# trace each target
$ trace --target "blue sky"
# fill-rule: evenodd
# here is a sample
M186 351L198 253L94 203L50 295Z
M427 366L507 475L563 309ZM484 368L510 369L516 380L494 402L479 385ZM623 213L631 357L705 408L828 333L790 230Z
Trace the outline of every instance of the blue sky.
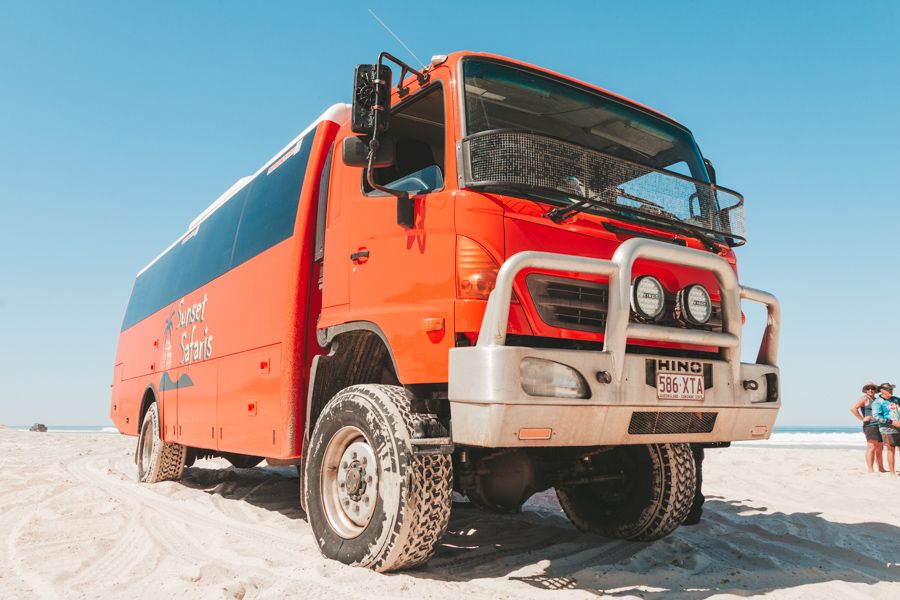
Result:
M366 11L371 6L422 59L459 49L492 51L541 65L602 86L655 107L686 124L716 166L720 182L745 194L749 243L737 251L742 283L775 292L783 302L784 322L781 353L784 405L778 424L852 425L847 410L865 379L900 381L900 287L896 257L900 208L900 5L893 3L586 2L582 3L384 2L299 3L195 2L135 3L0 2L0 382L0 423L105 424L116 337L135 272L183 232L190 219L241 176L251 173L331 103L348 100L354 64L373 61L381 49L408 56ZM747 354L754 355L763 315L749 309Z

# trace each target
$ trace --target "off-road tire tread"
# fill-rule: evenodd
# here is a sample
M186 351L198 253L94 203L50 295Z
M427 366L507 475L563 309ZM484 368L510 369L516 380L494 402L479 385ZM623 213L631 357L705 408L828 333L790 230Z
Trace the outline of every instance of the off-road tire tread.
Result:
M654 481L655 486L663 486L657 501L652 509L652 516L649 522L636 528L634 524L611 524L604 526L591 521L591 515L580 514L568 491L557 489L557 495L561 506L572 524L581 531L595 533L608 537L638 541L651 541L659 539L671 533L683 523L691 509L695 491L695 466L690 444L653 444L649 446L653 458L658 461L662 471L662 477ZM660 490L656 487L653 492Z
M662 444L657 446L660 451L660 457L666 476L662 479L665 487L658 509L649 525L642 531L628 538L637 541L651 541L667 536L680 526L686 518L692 505L695 491L695 466L692 452L689 444Z
M162 449L160 456L160 462L161 464L157 481L178 480L182 478L184 471L186 459L186 446L174 443L166 443L161 441Z
M432 414L416 413L413 408L411 395L403 387L377 384L364 384L345 388L331 398L320 414L308 444L308 454L304 460L301 488L305 497L307 514L322 552L350 564L384 572L411 568L422 564L430 558L447 529L452 503L452 459L446 454L415 454L411 441L420 420L436 418ZM321 466L321 454L327 445L331 429L343 425L342 416L349 410L365 423L363 427L379 438L392 457L391 471L397 476L381 479L399 487L389 504L379 502L385 521L376 538L365 538L369 533L367 529L352 544L366 544L366 551L349 550L336 537L336 533L328 529L318 532L318 528L328 528L327 516L321 514L321 499L313 491L317 488ZM341 556L332 556L330 552L339 552Z
M411 502L400 502L401 510L406 506L411 506L411 514L402 515L400 519L411 519L409 533L398 553L385 553L395 555L394 559L387 562L387 556L383 557L373 565L374 570L381 572L412 568L426 562L435 551L448 526L452 502L452 461L450 455L442 454L416 455L409 449L410 464L405 466L411 474L408 492ZM383 403L383 396L400 412L401 424L388 419L389 423L396 428L403 426L405 430L391 432L397 440L411 439L416 421L425 418L434 418L429 414L413 413L410 398L407 391L403 387L378 384L351 387L345 391L363 394L378 403ZM398 542L393 538L387 546L391 547Z
M422 564L428 560L437 548L438 543L444 535L450 522L450 510L453 498L453 461L448 454L428 454L418 455L410 452L413 484L411 490L413 510L410 532L398 557L391 565L384 565L384 570L408 569ZM387 385L372 385L388 397L399 411L406 429L406 436L411 437L417 421L435 417L429 414L413 413L409 395L402 387Z
M175 443L167 443L162 440L160 432L158 403L153 402L145 413L144 420L149 418L154 420L153 431L153 449L151 453L151 465L147 468L148 476L141 481L145 483L155 483L170 480L180 480L184 472L187 456L187 446ZM143 431L143 422L142 420L139 432Z

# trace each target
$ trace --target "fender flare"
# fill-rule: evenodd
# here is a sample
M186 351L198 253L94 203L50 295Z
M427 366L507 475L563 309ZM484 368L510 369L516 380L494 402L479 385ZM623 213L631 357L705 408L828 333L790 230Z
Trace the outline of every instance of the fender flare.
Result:
M367 331L378 335L387 350L393 366L395 374L399 377L399 370L398 365L388 338L383 331L376 323L369 321L352 321L332 326L317 330L317 341L321 347L326 348L331 344L336 337L342 334L355 331Z
M372 334L377 337L381 345L385 350L394 374L399 379L397 363L392 349L387 337L378 325L369 321L352 321L317 330L317 340L320 346L330 350L328 354L315 356L310 367L310 373L306 400L303 437L303 446L305 447L314 427L318 412L327 400L322 401L325 396L330 397L334 394L327 394L328 384L322 381L321 372L326 370L328 362L337 358L334 341L343 335L361 332ZM352 378L340 385L340 390L350 385L365 383L381 383L381 381L357 381ZM339 389L332 390L335 394Z

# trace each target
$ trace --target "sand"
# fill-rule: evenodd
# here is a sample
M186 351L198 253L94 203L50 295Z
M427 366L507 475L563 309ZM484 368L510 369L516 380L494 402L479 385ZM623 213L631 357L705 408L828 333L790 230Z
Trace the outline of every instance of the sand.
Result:
M278 466L235 471L222 459L203 461L187 471L184 481L142 486L134 481L134 439L112 434L33 433L2 428L0 432L0 598L284 598L519 598L690 598L766 596L780 598L900 598L900 478L862 473L862 451L829 449L737 448L708 451L705 489L708 499L704 521L652 544L613 541L577 532L561 513L552 491L535 497L518 516L496 516L462 505L455 506L448 536L425 568L386 576L321 558L303 513L297 506L298 483L294 469Z

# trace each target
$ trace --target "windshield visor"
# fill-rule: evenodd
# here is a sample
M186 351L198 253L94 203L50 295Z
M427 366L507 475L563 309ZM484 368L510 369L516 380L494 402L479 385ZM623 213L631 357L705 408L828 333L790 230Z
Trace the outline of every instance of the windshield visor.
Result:
M467 138L464 142L464 178L468 187L516 188L521 191L540 194L557 203L572 204L584 199L592 201L586 212L613 212L628 220L675 223L708 232L724 243L735 246L743 242L743 199L736 193L711 185L699 151L689 131L664 119L600 94L531 71L494 62L468 59L464 63Z

